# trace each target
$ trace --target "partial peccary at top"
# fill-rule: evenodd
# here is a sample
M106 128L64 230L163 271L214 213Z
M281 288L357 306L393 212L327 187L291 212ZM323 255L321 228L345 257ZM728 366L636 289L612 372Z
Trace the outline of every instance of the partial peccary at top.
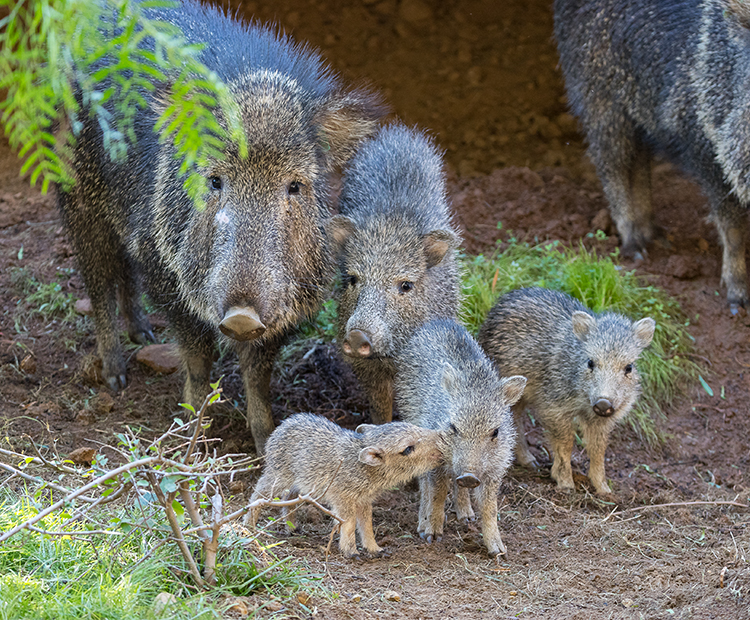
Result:
M202 169L208 189L206 209L199 212L184 190L170 138L161 143L153 125L170 85L157 83L153 93L144 93L151 107L139 111L134 123L138 142L129 147L126 163L110 162L97 121L84 112L79 115L83 123L73 155L76 183L70 192L60 191L59 203L92 304L104 379L113 390L126 386L125 367L116 319L117 294L132 340L143 344L154 337L140 303L142 278L157 306L166 313L175 332L187 377L183 399L198 407L208 392L217 337L232 345L238 353L246 392L248 421L259 454L273 428L268 393L272 362L284 337L295 324L316 311L334 274L324 234L330 171L347 161L360 141L373 132L381 109L373 95L359 90L345 91L318 55L270 28L238 22L219 10L186 0L175 9L160 8L147 11L148 17L166 20L182 28L188 43L206 43L198 58L227 84L238 103L250 154L243 160L234 144L227 144L223 159L212 160Z
M480 510L484 542L491 556L507 553L498 529L497 498L500 482L512 460L515 433L509 409L522 395L527 380L522 376L500 378L491 362L465 328L451 320L432 320L418 329L396 360L396 400L401 417L408 422L443 432L447 443L445 464L420 478L421 495L418 533L429 542L441 539L445 517L444 506L451 481L455 479L458 520L472 520L474 516L467 489L473 488L474 499Z
M622 241L624 255L640 255L654 236L651 200L651 162L654 154L665 156L697 180L711 205L711 217L718 229L723 247L722 279L733 313L748 301L745 247L747 207L750 202L750 89L750 4L741 0L650 0L642 3L625 0L555 0L555 31L571 109L580 119L589 142L589 155L595 164ZM689 219L697 214L685 213Z
M512 290L499 299L479 331L478 340L496 364L500 374L522 373L528 381L523 397L513 408L520 438L515 447L517 460L524 466L537 466L524 437L524 413L527 406L534 407L536 418L548 432L554 459L551 474L561 489L574 489L570 460L575 436L575 422L582 428L584 443L590 459L589 478L599 494L611 493L604 471L604 457L609 435L615 424L627 415L640 392L640 383L635 361L653 338L656 323L649 317L633 322L624 316L610 312L595 314L573 298L560 292L539 288Z
M382 551L375 540L372 525L372 502L386 489L405 482L437 466L443 459L441 438L439 433L400 422L377 426L362 424L355 432L342 428L323 417L311 414L298 414L284 420L268 440L265 466L251 499L285 497L308 494L329 505L334 513L344 520L340 535L340 550L347 556L357 556L355 528L359 531L362 544L372 555ZM255 526L261 509L255 508L248 515L248 521Z
M341 215L332 218L330 229L339 258L342 283L337 293L338 309L338 342L370 398L373 422L382 423L392 420L394 370L393 359L416 328L431 318L456 316L461 291L455 253L461 238L452 224L440 152L425 134L400 125L382 127L375 138L364 143L345 171L339 205Z

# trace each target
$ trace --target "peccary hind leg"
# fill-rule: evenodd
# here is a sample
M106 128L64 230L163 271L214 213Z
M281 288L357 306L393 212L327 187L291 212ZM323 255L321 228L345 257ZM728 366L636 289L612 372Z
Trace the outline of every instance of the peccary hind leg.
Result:
M378 555L384 551L377 543L374 534L372 522L372 504L368 502L360 504L357 508L357 526L363 546L373 555Z
M738 200L731 195L727 195L721 202L717 208L712 200L712 219L716 225L720 236L723 248L722 274L721 281L727 290L727 301L735 314L738 306L747 306L748 302L746 260L745 262L745 237L747 225L747 209L740 204Z
M557 483L558 488L562 490L574 490L575 486L573 481L571 465L571 457L574 440L574 434L572 429L567 429L563 431L556 430L550 433L550 441L553 452L553 464L551 470L551 476Z
M538 468L538 464L535 458L529 450L528 444L525 435L525 421L527 417L525 413L525 408L522 404L513 408L514 420L516 426L518 437L515 447L515 453L518 464L524 467L532 469Z

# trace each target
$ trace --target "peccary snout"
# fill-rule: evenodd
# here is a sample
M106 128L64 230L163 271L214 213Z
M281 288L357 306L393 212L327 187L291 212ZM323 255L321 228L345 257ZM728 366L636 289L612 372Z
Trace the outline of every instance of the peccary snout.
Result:
M349 356L363 358L370 357L372 353L372 343L367 333L361 330L355 329L348 331L342 346L344 353Z
M612 404L609 400L605 398L601 398L593 405L593 409L596 414L603 417L608 417L614 414L615 410Z
M266 331L266 327L262 322L256 310L251 306L247 307L235 306L231 306L226 312L223 319L219 324L219 328L223 334L235 340L242 341L253 340L259 337Z
M456 478L456 484L461 487L468 488L475 488L480 485L481 481L475 475L470 473L466 473Z

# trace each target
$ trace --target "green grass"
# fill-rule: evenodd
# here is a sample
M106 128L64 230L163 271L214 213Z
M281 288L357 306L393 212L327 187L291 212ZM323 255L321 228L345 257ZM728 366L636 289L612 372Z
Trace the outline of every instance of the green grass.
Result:
M63 322L75 322L77 318L75 310L75 299L72 294L63 292L61 283L57 280L47 283L39 281L27 268L16 268L11 268L11 284L14 290L20 297L16 320L23 320L34 315L39 315L45 320L57 320ZM60 280L66 279L70 277L66 271L59 271L57 275Z
M293 562L279 561L269 568L259 564L247 548L248 540L227 531L217 566L218 586L209 593L196 592L182 558L174 545L155 545L165 524L156 517L152 523L153 533L144 533L134 530L125 535L94 535L86 539L44 535L34 532L22 531L0 547L0 620L122 620L155 618L153 604L159 592L169 592L178 599L157 618L182 619L221 619L221 596L226 595L248 595L260 591L275 592L285 597L299 588L310 588L314 578L304 574ZM4 488L0 493L0 531L6 530L36 513L39 507L30 494L21 497ZM43 529L56 530L63 516L49 516L37 525ZM121 510L117 513L124 523L138 516ZM111 516L110 508L100 514L103 522Z
M657 417L663 416L662 406L671 404L681 387L698 380L700 368L688 358L692 348L692 339L685 328L690 324L676 301L662 291L638 278L633 271L627 271L618 264L618 252L603 257L581 245L570 249L557 242L537 244L522 243L510 235L503 250L491 256L463 256L461 260L463 269L463 300L461 316L468 329L475 335L499 295L517 288L537 286L563 291L575 297L596 312L611 310L621 313L635 320L649 315L657 322L653 343L639 358L638 366L642 379L643 393L628 419L631 426L640 437L652 444L660 440L655 423Z

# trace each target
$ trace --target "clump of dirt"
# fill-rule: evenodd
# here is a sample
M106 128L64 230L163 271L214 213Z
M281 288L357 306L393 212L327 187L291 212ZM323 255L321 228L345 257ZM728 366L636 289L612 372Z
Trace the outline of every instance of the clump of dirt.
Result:
M273 528L264 540L283 542L274 552L299 559L322 578L330 596L318 594L305 606L325 618L458 618L513 617L537 618L704 617L749 618L750 540L748 512L722 502L748 502L750 486L750 318L728 314L720 287L721 248L701 192L666 163L654 168L654 209L661 234L642 263L624 265L677 299L690 323L689 330L711 394L698 384L685 391L659 424L666 443L654 448L643 445L625 425L616 429L607 452L606 468L619 502L615 505L593 497L585 475L588 460L579 445L573 453L579 487L574 495L558 494L545 467L536 473L514 467L501 488L500 526L509 554L498 562L486 557L477 525L461 526L450 516L443 542L425 545L416 534L418 495L415 485L386 494L374 507L375 536L392 552L392 557L358 563L323 554L332 524L313 511L293 537ZM603 195L565 105L552 34L549 1L386 0L347 3L342 0L278 0L274 3L232 4L231 11L277 21L297 38L314 44L348 80L368 80L383 93L400 119L433 131L446 152L452 199L468 252L493 252L499 236L510 230L521 239L574 243L599 229L614 234ZM125 424L160 432L177 412L182 382L178 374L158 375L134 361L134 346L128 347L128 387L105 402L97 397L94 331L90 318L43 314L28 306L24 282L58 283L60 295L86 296L51 196L42 196L18 176L19 164L4 142L0 146L0 280L0 417L7 442L26 450L30 441L67 453L82 446L108 444ZM351 428L367 419L368 405L351 371L330 343L307 341L295 344L282 355L272 383L273 413L277 420L299 411L315 411ZM228 403L214 414L214 432L231 452L253 449L245 424L241 381L232 355L217 362ZM541 428L533 427L527 436L542 464L548 465ZM162 340L170 340L167 324L155 316L155 331ZM308 612L289 600L289 615L307 618ZM618 243L613 235L597 249L612 252Z

